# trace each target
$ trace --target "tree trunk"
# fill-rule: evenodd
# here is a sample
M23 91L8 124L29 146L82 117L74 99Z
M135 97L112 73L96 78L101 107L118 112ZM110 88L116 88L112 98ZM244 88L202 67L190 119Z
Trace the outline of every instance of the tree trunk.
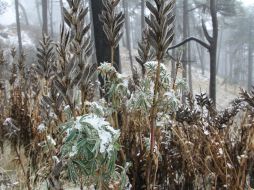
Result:
M216 68L217 50L218 31L217 8L216 10L216 0L210 0L210 9L212 20L213 31L213 35L210 44L210 82L209 91L210 97L214 102L215 106L216 104Z
M42 25L42 20L40 10L40 3L39 2L41 1L37 0L36 1L36 5L37 13L39 24L41 27Z
M131 43L133 46L133 48L138 48L134 45L138 43L135 43L138 41L137 38L139 39L142 34L142 33L139 35L138 31L134 30L130 30L131 34L130 32L131 36L130 34L131 38L130 36L131 41L132 39ZM129 18L129 24L130 28L135 28L137 24L135 22L131 22ZM132 17L132 20L135 20L133 21L137 20L138 23L138 21L136 17L135 19L135 13ZM126 15L125 18L126 20Z
M229 78L230 84L233 84L233 72L234 60L234 56L232 53L230 57L229 55L230 61L230 63L229 67L230 65L229 72Z
M42 33L48 35L48 13L47 15L48 8L48 4L47 0L41 0L42 6Z
M172 81L174 81L176 73L176 61L172 59L171 60L171 66L172 64L171 71L171 77ZM177 60L178 58L177 56L176 49L174 49L173 48L172 53L173 58ZM173 13L175 16L176 18L177 16L177 9L176 4L173 11ZM172 43L173 47L176 43L176 38L174 38Z
M17 32L18 38L19 50L19 54L20 56L23 50L22 45L21 29L20 23L19 12L19 1L17 0L15 0L15 4L16 18Z
M252 84L253 68L253 46L252 41L253 43L252 36L252 19L250 19L249 28L249 38L248 43L249 41L248 46L248 90L250 91L252 87L253 83Z
M106 36L103 30L103 23L99 20L99 16L101 13L103 9L103 5L102 0L90 0L91 6L92 7L93 23L94 30L95 32L94 31L95 44L96 51L97 63L98 66L102 63L106 61L109 62L111 61L111 48ZM115 50L114 57L114 62L116 63L115 68L116 66L117 71L120 71L121 70L120 63L120 59L119 48L118 46ZM100 82L104 82L101 80L100 78Z
M174 80L176 76L175 77L176 73L176 66L177 62L175 60L171 59L171 66L172 64L171 69L171 78L173 82ZM178 58L177 56L178 56L175 49L173 49L172 53L173 59L174 57L177 61ZM174 46L175 44L175 38L172 43Z
M61 23L63 26L64 22L64 18L63 7L63 0L60 0L59 3L60 3L61 17Z
M189 63L188 72L188 76L189 90L191 94L193 93L192 78L192 59L191 52L192 54L191 49L191 44L189 43L187 44L188 58L188 65ZM187 20L187 26L188 36L190 36L190 26L189 17Z
M142 34L143 29L144 31L145 25L145 0L141 0L141 36Z
M229 77L228 76L228 55L227 50L228 52L228 48L227 46L225 53L225 58L224 69L225 83L225 91L227 91L227 86Z
M219 70L220 61L220 57L222 45L223 31L224 30L221 30L219 40L218 54L217 58L217 62L216 65L217 63L216 70L216 74L218 74Z
M210 12L212 19L212 27L213 29L212 36L210 36L204 22L202 22L202 26L204 34L209 44L208 44L202 40L199 39L194 37L190 37L185 39L181 42L176 45L169 48L168 49L168 50L176 48L186 44L187 42L194 41L198 43L204 47L208 50L209 50L210 56L210 77L209 94L210 98L214 101L214 105L216 106L216 58L217 50L218 30L218 26L217 13L216 0L210 0ZM184 9L187 10L186 7L186 1L188 0L184 0ZM186 75L186 69L185 72L183 70L183 76ZM185 18L184 20L184 26L186 23ZM187 66L184 63L185 67ZM185 35L185 31L184 29L184 33Z
M20 2L19 5L19 6L22 11L24 15L25 20L27 27L29 24L29 23L26 11L24 7Z
M187 25L188 27L188 0L184 0L183 3L183 40L187 38L188 33L187 29L188 31ZM187 45L185 45L183 49L183 54L182 59L183 69L182 76L184 80L187 80Z
M210 55L210 77L209 94L210 97L213 101L215 105L216 103L216 49L212 47L211 46Z
M123 6L124 8L125 20L126 18L125 23L126 36L127 48L129 53L129 57L131 68L132 73L134 69L133 65L132 52L131 46L130 31L130 27L129 12L129 7L128 0L123 0Z
M54 11L53 4L53 0L50 0L50 31L51 37L54 37L54 32L53 17L53 9Z
M189 42L188 45L188 65L189 63L188 72L188 76L189 90L192 94L193 93L192 78L192 62L191 58L192 60L191 51L191 47Z

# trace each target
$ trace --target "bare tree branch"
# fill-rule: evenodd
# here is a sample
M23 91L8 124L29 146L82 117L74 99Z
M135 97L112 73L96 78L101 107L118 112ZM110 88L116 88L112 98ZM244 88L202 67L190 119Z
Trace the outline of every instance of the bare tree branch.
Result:
M179 60L172 55L167 52L168 58L169 58L174 61L175 61L175 62ZM185 62L190 63L188 62L195 63L198 61L194 60L181 60L181 62Z
M190 37L186 39L176 45L169 48L168 48L167 52L168 51L172 49L174 49L183 45L188 42L193 41L197 42L198 43L202 46L206 48L208 50L210 50L210 45L203 41L194 37Z
M209 34L206 26L203 19L202 20L202 28L205 36L207 40L211 43L213 39Z
M24 15L25 20L27 27L29 24L29 23L26 11L23 5L19 2L18 4L20 7Z
M207 5L205 4L198 4L198 5L188 10L188 12L191 12L197 9L206 7L207 9Z

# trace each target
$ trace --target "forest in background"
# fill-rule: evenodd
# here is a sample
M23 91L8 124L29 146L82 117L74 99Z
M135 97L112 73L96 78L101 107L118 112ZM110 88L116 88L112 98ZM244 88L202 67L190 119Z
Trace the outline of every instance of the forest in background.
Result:
M253 112L254 104L253 75L253 7L247 7L239 0L116 0L38 0L32 1L16 0L12 2L1 0L0 5L0 144L0 189L88 189L177 189L241 189L254 188L253 154L254 148Z

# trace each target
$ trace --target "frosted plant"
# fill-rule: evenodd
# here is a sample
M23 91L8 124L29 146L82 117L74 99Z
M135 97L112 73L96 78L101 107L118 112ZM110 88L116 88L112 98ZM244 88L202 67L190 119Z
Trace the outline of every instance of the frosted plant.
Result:
M170 109L167 111L175 112L177 111L179 106L180 106L180 97L178 96L177 95L175 91L171 90L171 91L165 93L164 95L165 99L162 101L164 102L163 105L167 107L168 108Z
M167 72L166 67L162 62L160 65L160 80L159 82L162 89L166 90L170 87L170 83L171 79L169 74ZM156 71L158 63L159 62L154 61L150 61L145 63L145 67L147 72L146 74L147 78L154 82L154 81L156 77Z
M47 141L50 146L56 146L56 143L54 139L49 135L47 137Z
M147 112L151 107L151 102L152 96L151 98L151 93L146 91L140 90L138 90L138 91L132 94L130 99L128 101L127 105L129 110L133 112L136 111L140 111L144 113L145 114L147 114Z
M105 63L101 63L100 67L98 67L98 70L101 75L103 78L110 77L110 78L116 75L117 71L116 70L112 65L111 63L103 62Z
M185 80L181 78L182 79L177 78L176 83L176 88L180 90L180 92L181 92L185 91L188 87L187 86L186 80Z
M61 151L62 158L67 160L67 169L70 181L76 182L81 176L85 177L86 181L86 187L92 184L96 184L99 188L104 184L110 184L111 180L116 180L117 176L119 176L116 171L116 166L117 152L120 148L117 142L120 135L120 131L113 128L111 126L105 119L94 114L87 115L76 117L76 120L72 119L63 125L64 130L67 131L63 144Z
M46 129L46 127L44 123L41 123L37 128L38 132L41 133L45 131Z
M106 109L104 104L106 103L102 101L104 100L102 99L98 102L85 102L85 106L87 107L87 111L90 113L92 113L100 117L104 117L106 115L107 111L107 109Z
M128 89L121 74L118 73L113 66L109 63L103 62L99 68L98 69L99 74L103 77L104 81L104 89L106 93L106 100L112 104L108 107L112 109L112 118L114 121L114 128L119 128L118 123L118 113L116 113L120 110L124 100L127 98L128 94Z

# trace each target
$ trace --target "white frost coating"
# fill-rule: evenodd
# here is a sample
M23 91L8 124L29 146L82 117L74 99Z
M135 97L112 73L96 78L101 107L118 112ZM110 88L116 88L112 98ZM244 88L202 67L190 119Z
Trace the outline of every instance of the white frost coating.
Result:
M204 134L208 136L210 134L208 130L204 130Z
M46 127L44 123L41 123L37 128L38 132L41 133L45 131Z
M166 91L164 95L168 97L172 97L175 96L174 93L174 91L167 91L167 93Z
M227 167L230 169L231 169L235 168L229 163L227 163Z
M210 133L207 129L207 126L203 126L203 129L204 133L206 136L210 135Z
M53 112L51 112L50 111L49 116L55 119L58 119L57 115Z
M4 122L3 123L4 126L6 126L11 123L12 123L12 119L10 118L6 118Z
M68 105L67 104L64 108L64 111L66 111L70 110L70 106Z
M48 143L51 145L55 146L56 144L55 140L50 136L48 134L47 139Z
M52 156L52 159L57 163L61 162L60 161L58 157L56 156Z
M91 105L91 109L92 113L93 113L99 116L103 116L105 113L104 112L104 108L96 102L93 102L89 105Z
M105 121L105 119L103 118L101 118L95 115L86 115L88 116L81 117L77 117L77 119L75 123L75 128L79 130L83 127L83 124L81 123L87 123L91 125L98 133L98 135L101 141L100 142L100 153L104 153L106 151L109 153L113 148L113 146L111 145L116 137L120 134L119 130L116 130L114 129L110 126L109 122Z
M146 68L148 65L154 66L152 67L156 68L158 64L158 62L157 61L149 61L145 63ZM162 63L160 63L160 65L161 69L166 70L166 68L164 64Z
M45 146L46 144L46 142L44 141L40 142L37 144L37 145L41 147Z
M66 136L68 137L69 136L72 129L70 128L69 127L66 131Z
M76 118L76 120L74 128L80 130L82 129L82 123L81 125L80 121L82 117L80 116ZM69 130L67 134L69 134L70 132ZM69 135L67 135L67 136L68 136Z
M219 148L218 154L221 155L225 154L224 153L223 149L221 148Z
M120 79L124 79L124 76L122 74L118 73L117 74L117 78Z
M3 121L3 126L9 127L13 132L16 132L21 130L17 127L15 125L13 122L12 118L6 118L4 122Z
M72 146L72 150L69 154L69 157L73 157L78 153L77 146L75 145Z

